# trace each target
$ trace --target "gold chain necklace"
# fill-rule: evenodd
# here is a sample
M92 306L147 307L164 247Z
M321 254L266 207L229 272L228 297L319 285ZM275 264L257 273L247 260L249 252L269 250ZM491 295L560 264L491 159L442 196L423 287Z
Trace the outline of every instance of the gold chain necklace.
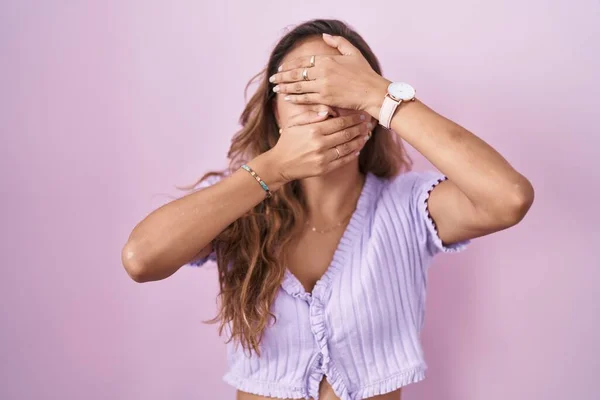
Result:
M357 203L354 209L342 220L335 225L325 229L318 229L314 226L310 226L309 220L306 221L306 225L309 227L312 232L323 234L330 232L340 227L341 226L351 218L355 211L358 204L358 200L357 198ZM363 189L363 185L359 185L359 199Z
M318 229L315 227L310 225L308 220L306 221L306 225L309 226L310 230L317 233L324 234L332 231L338 228L348 220L350 219L354 212L354 210L342 220L335 225L331 227L324 229Z

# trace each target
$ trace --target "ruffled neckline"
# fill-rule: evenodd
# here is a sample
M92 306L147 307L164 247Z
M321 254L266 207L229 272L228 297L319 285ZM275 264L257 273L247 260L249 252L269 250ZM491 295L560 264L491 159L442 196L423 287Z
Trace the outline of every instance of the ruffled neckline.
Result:
M364 184L358 199L356 207L341 237L330 264L324 273L314 286L312 292L307 292L298 279L287 267L281 285L284 291L293 296L308 301L312 298L317 298L322 301L326 301L331 289L331 283L336 273L348 263L346 261L353 248L354 241L359 235L363 226L364 219L368 212L369 206L373 197L378 180L376 176L369 172L366 175Z

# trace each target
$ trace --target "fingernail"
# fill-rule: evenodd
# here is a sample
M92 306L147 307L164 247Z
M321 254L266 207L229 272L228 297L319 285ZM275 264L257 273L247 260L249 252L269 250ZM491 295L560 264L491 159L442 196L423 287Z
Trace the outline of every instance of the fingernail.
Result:
M280 89L279 85L276 85L273 89L273 91L277 93L277 91L278 93Z
M323 36L326 37L332 37L332 35L325 33L323 33Z
M368 122L367 125L367 127L369 131L373 129L373 124L372 122Z
M285 96L284 99L286 101L291 101L292 97L290 96Z
M359 151L354 154L357 156L361 155L360 154L360 151Z
M360 116L360 120L365 120L366 118L364 114L361 114Z
M269 80L271 83L274 82L275 78L275 75L274 75L270 77Z
M318 113L319 116L324 116L328 114L328 111L321 111L319 112Z
M365 142L369 140L370 137L368 135L364 137L364 140Z
M281 72L283 70L283 66L281 65L280 65L277 70L279 72Z

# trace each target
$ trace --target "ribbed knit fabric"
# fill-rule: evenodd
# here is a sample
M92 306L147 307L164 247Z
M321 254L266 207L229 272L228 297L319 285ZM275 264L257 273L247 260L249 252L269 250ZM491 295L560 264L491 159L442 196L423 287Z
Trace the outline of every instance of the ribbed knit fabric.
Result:
M261 344L261 357L250 355L234 344L228 344L229 370L223 378L226 382L245 392L277 398L319 398L319 383L325 377L341 400L358 400L389 392L423 379L426 367L419 337L424 318L427 267L436 253L462 251L470 241L444 246L428 213L427 202L430 191L446 177L436 172L407 172L387 181L368 173L355 210L334 254L330 265L311 293L307 293L294 275L288 269L272 309L277 319L265 332ZM204 259L195 261L189 265L201 265L209 259L215 259L213 254ZM214 179L203 186L214 183Z

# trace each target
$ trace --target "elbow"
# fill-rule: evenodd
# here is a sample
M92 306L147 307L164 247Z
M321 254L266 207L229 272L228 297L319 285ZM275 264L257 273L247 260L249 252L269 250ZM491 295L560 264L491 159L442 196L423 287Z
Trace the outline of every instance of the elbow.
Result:
M122 263L127 273L132 280L138 283L142 283L147 282L151 279L148 278L148 269L140 259L139 254L136 250L136 246L129 241L123 248L121 253Z
M507 228L515 225L522 221L525 216L528 212L532 205L534 200L534 189L531 183L524 176L518 183L514 185L512 189L504 198L499 211L497 215L503 226Z

